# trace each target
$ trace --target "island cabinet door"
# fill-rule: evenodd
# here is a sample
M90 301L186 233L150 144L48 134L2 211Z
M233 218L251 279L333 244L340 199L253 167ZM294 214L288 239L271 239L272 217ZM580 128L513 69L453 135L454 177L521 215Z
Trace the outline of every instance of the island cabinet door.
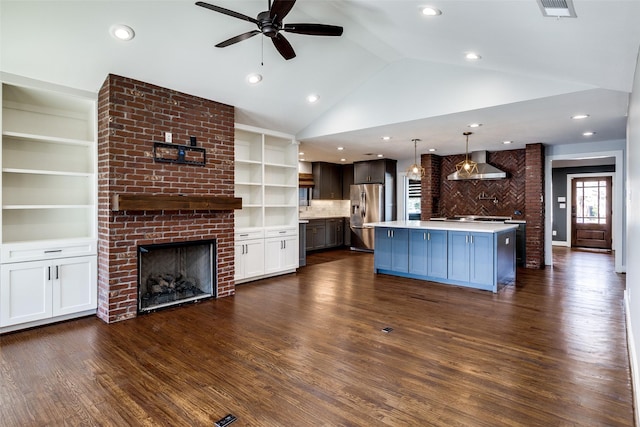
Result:
M377 270L388 270L402 272L408 272L408 262L409 236L408 229L376 227L375 232L374 268Z
M376 270L382 269L385 270L391 270L392 262L392 254L391 229L382 227L375 227L374 258L374 266Z
M470 233L470 242L470 282L478 284L489 285L493 284L494 258L494 234L490 233Z
M409 272L417 275L428 276L428 271L429 256L428 251L429 233L427 230L411 229L409 237Z
M392 271L405 272L405 273L409 271L409 230L405 229L393 228L391 233L392 237L391 241L392 243Z
M427 241L428 247L427 270L427 276L441 278L447 278L448 271L447 270L447 230L428 230Z
M469 268L469 243L470 237L467 232L449 231L448 234L448 279L457 281L468 282L470 277Z

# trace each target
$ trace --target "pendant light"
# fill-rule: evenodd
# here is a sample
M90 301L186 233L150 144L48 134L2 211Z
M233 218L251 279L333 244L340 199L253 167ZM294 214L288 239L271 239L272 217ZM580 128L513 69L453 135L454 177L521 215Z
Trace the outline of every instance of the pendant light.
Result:
M406 173L408 179L413 180L420 180L425 174L425 169L418 163L417 152L417 143L421 139L411 139L414 143L414 163L407 168Z
M464 132L463 134L466 138L465 160L456 164L456 170L459 175L465 176L469 176L474 173L478 173L478 169L477 162L469 159L469 155L468 144L469 136L473 132Z

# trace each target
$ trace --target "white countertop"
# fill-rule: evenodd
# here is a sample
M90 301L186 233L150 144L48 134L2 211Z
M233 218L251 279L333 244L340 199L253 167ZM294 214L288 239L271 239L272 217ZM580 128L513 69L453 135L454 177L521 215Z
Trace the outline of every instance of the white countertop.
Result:
M380 227L403 228L443 230L495 233L515 229L519 226L516 224L508 224L497 222L485 222L465 221L455 222L433 221L405 220L407 221L393 221L370 223L365 223L364 227Z

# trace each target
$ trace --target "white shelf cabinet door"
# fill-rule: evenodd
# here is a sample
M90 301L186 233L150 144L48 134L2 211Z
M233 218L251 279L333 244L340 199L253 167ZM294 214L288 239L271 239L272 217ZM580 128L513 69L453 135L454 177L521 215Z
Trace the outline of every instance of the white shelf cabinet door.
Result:
M284 243L284 248L282 253L281 266L282 270L287 270L294 269L298 268L299 258L299 247L298 242L296 236L288 236L283 239Z
M97 306L97 258L94 256L81 257L53 260L52 270L53 290L53 316L65 315L95 309Z
M238 281L260 276L264 274L265 266L264 258L265 248L264 239L238 241L235 246L235 280Z
M8 264L1 265L0 297L0 327L8 326L50 318L52 314L52 302L53 294L52 290L51 271L52 262L48 260Z

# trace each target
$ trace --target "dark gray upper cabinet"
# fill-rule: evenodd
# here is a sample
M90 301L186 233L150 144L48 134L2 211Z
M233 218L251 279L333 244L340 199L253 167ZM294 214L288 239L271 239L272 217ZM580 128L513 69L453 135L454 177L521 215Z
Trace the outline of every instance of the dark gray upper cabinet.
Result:
M350 187L354 182L354 168L353 164L346 164L342 166L342 200L350 200Z
M384 184L389 173L395 178L396 172L396 168L397 160L382 159L377 160L354 162L354 184L358 184L377 183Z
M342 165L325 162L312 162L312 171L314 179L314 184L312 196L313 199L336 200L342 200L343 195L342 180Z

